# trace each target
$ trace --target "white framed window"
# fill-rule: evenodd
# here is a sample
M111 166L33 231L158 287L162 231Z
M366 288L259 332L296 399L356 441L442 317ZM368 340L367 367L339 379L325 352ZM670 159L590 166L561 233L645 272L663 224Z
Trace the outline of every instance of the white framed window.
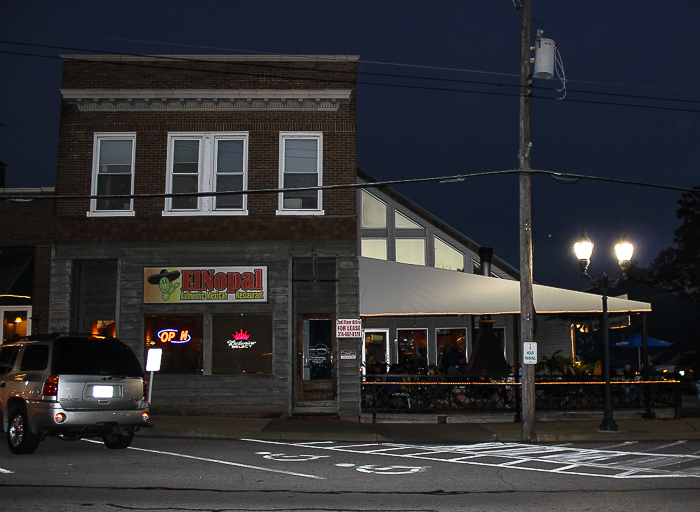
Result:
M2 323L2 343L7 343L11 342L17 337L22 337L32 334L31 326L32 306L0 306L0 320Z
M168 138L166 193L178 194L216 192L235 192L248 190L248 132L212 132L210 133L169 133ZM185 196L166 198L164 215L247 215L247 194L233 194L231 195L195 196Z
M315 132L281 132L279 144L279 181L281 189L311 187L322 186L322 174L323 133ZM298 190L300 191L283 192L278 195L278 215L323 215L322 202L322 192L318 190Z
M128 196L133 194L135 149L136 133L95 133L93 144L93 162L91 195L98 197L90 200L90 210L86 215L91 216L134 216L133 198L120 198L100 197L105 196L121 195Z

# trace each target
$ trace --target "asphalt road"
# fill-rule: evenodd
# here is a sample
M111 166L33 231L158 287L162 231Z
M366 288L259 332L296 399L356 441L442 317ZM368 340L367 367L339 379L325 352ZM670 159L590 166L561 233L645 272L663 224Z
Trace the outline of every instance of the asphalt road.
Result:
M318 442L295 443L151 438L136 438L131 448L119 451L108 450L98 441L64 441L48 438L32 456L14 456L4 447L0 447L0 510L199 511L451 511L455 510L510 511L590 510L595 511L697 511L700 500L700 442L682 442L537 445L493 443L453 446Z

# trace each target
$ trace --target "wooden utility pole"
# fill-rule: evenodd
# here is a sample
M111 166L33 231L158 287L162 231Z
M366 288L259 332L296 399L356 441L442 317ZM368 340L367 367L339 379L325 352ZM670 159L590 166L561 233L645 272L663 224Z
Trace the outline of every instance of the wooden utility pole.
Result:
M532 0L522 0L521 76L520 81L520 114L519 193L520 206L519 210L520 232L520 297L521 315L520 319L521 345L520 355L524 354L523 343L534 342L534 320L532 248L531 196L530 150L531 146L530 135L530 99L532 80L530 69L531 41L531 22ZM526 441L533 441L535 436L535 394L534 365L521 362L522 373L521 398L522 437Z

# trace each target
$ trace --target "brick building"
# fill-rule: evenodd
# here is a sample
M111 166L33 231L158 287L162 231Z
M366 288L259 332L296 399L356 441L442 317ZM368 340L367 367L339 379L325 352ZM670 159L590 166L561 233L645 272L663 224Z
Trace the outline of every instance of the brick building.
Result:
M21 336L34 332L46 332L48 325L48 302L51 254L50 233L54 212L54 188L0 188L0 290L0 318L3 327L2 342L7 341L16 335ZM2 200L3 196L12 197L12 200Z
M359 359L340 359L340 350L359 351L360 339L335 337L335 318L359 318L356 193L353 189L260 192L267 190L354 183L356 179L356 57L250 56L159 56L149 57L65 55L56 194L78 198L58 200L52 234L54 253L52 260L49 331L89 331L117 335L143 359L149 348L163 348L163 366L153 385L153 408L159 413L282 415L326 413L343 417L359 416Z

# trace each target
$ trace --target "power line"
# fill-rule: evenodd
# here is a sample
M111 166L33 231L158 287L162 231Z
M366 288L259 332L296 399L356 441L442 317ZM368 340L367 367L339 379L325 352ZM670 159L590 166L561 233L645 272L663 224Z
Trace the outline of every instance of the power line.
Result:
M512 170L489 171L467 174L421 178L379 181L359 184L355 183L309 187L262 189L252 189L243 191L170 193L131 194L127 195L51 195L11 194L0 196L0 198L9 201L25 201L31 199L71 200L86 199L96 200L115 199L138 199L200 197L212 197L238 195L252 195L306 191L316 191L350 189L374 188L395 185L434 182L440 182L447 183L463 181L469 178L504 175L520 174L524 172L519 169L510 169ZM676 186L597 176L558 172L543 170L528 170L527 173L534 175L545 175L557 178L598 181L660 189L696 193L700 193L700 188Z
M504 93L489 91L481 91L442 87L384 83L355 80L346 80L327 78L322 79L287 75L285 78L313 81L323 81L332 83L351 84L419 90L476 94L498 96L519 97L520 93ZM280 78L276 75L268 75L235 71L226 71L155 66L143 63L127 62L111 62L109 64L135 67L165 69L218 74L230 74L244 76L253 76L263 78ZM669 107L613 102L606 102L568 98L566 102L603 105L668 111L700 113L700 110L675 107ZM189 59L173 56L159 56L159 59L181 62L209 62L204 60ZM521 87L518 85L510 85L486 82L463 81L472 85L488 85L500 87ZM5 53L46 58L61 59L61 57L15 52L0 50L0 53ZM297 71L305 70L297 67L271 66L265 66L248 62L247 65L252 66L266 67L270 69L289 69ZM48 48L82 51L93 51L78 48L56 47L48 47ZM115 52L104 52L109 54L135 56L133 57L149 57L143 55L127 54ZM532 95L533 99L558 100L556 97L538 96ZM678 100L662 98L657 98L661 100L700 103L692 100ZM344 72L334 70L324 72L340 74ZM43 45L26 44L32 46L47 47ZM81 60L75 56L72 60ZM405 78L416 78L407 75ZM633 96L620 95L627 97ZM423 78L427 80L433 79Z
M92 35L54 31L32 29L14 28L19 31L43 33L56 35L78 37L144 44L150 44L230 52L245 54L292 56L289 54L249 50L235 49L222 47L166 42ZM431 70L481 74L519 78L519 74L449 67L379 61L360 59L359 63L378 65ZM675 91L694 92L700 92L700 89L681 88L673 87L623 83L568 79L568 82L621 87L632 87Z

